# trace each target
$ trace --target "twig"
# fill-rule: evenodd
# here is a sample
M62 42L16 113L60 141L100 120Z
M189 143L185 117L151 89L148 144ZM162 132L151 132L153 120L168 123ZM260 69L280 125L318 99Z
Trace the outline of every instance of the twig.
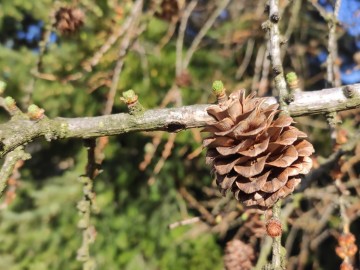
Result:
M176 44L176 76L180 76L184 68L183 65L183 59L182 55L183 51L183 44L185 32L188 20L192 12L196 6L197 4L197 0L192 0L187 6L184 11L180 24L179 32Z
M264 241L264 243L262 243L261 248L260 254L259 254L256 266L255 266L254 270L263 270L265 265L266 265L268 256L271 250L272 246L272 240L270 237L266 237Z
M270 42L267 42L266 47L266 48L262 63L262 68L261 77L258 88L258 95L261 96L265 96L268 91L269 85L269 78L268 80L270 68L271 63L269 57L270 46Z
M4 162L2 165L0 172L0 197L2 196L3 192L6 187L7 181L10 176L12 173L16 164L19 160L26 160L30 158L30 155L25 152L24 151L22 146L19 146L14 150L10 152L7 154Z
M173 35L174 35L179 18L177 16L177 18L171 21L168 28L166 33L161 39L155 49L155 51L161 51L164 46L168 43Z
M337 54L337 48L336 27L337 19L341 2L341 0L337 0L335 4L334 12L328 21L329 34L328 45L328 50L329 54L326 61L327 65L327 78L328 86L340 86L341 84L338 65L336 64Z
M275 237L273 238L272 249L272 269L275 270L281 269L282 262L281 251L282 246L281 245L281 235L277 237ZM272 208L272 218L274 218L280 220L281 202L281 200L278 200L274 205Z
M280 41L280 34L278 24L280 18L278 6L278 0L269 0L269 23L270 45L270 51L272 67L273 72L275 76L274 80L275 82L275 86L278 92L280 108L287 114L287 104L286 100L288 97L288 93L281 60Z
M337 52L338 51L337 46L336 28L337 20L338 15L341 3L341 0L336 0L334 9L333 13L329 13L324 10L316 1L308 1L316 8L319 13L328 24L329 35L328 42L328 55L326 63L327 71L327 78L326 76L327 83L327 87L331 86L333 87L341 85L340 74L339 68L336 62L338 57Z
M95 147L96 143L94 139L84 141L87 149L88 159L86 167L86 171L85 175L79 177L79 181L83 184L83 198L78 202L77 207L79 211L81 218L78 223L78 227L82 230L82 244L77 253L77 260L83 262L83 270L91 270L95 269L96 265L95 260L90 255L90 245L95 241L96 235L96 231L94 227L90 221L91 212L99 212L95 199L95 194L93 190L93 181L96 176L98 172L97 165L95 159Z
M187 202L199 211L204 219L209 224L215 224L215 219L213 215L201 204L187 191L185 187L180 187L179 190L179 192Z
M193 217L191 218L179 221L173 223L168 226L170 228L168 229L173 229L180 226L188 225L196 223L200 221L201 221L200 217Z
M254 39L250 39L247 43L247 45L244 57L242 62L237 71L235 76L237 80L241 79L242 76L246 70L250 62L254 47L255 41Z
M137 0L134 5L131 15L130 25L120 45L118 55L118 59L114 71L111 85L104 111L103 112L104 115L111 113L113 106L120 75L123 67L124 61L125 56L128 49L135 33L135 28L139 20L139 15L142 9L143 4L143 0Z
M257 92L259 88L260 74L261 76L262 65L264 61L264 57L266 52L266 48L265 45L261 45L261 46L258 50L256 58L255 63L254 73L252 82L251 89L253 91L257 90Z
M27 107L30 103L31 102L36 83L38 76L41 72L42 68L43 58L45 54L47 45L48 45L50 38L52 30L52 26L54 22L55 18L54 17L54 12L51 12L50 18L50 22L45 26L45 31L43 35L43 37L39 42L39 51L36 64L35 66L31 72L32 76L31 80L29 84L26 88L25 90L25 94L23 100L24 106Z
M132 12L127 18L114 32L105 42L100 48L94 55L92 58L84 62L83 66L87 71L91 71L92 67L96 66L99 62L103 56L115 43L129 28L131 25L134 19L134 13L136 13L138 9L141 4L142 0L139 0L135 2L133 7Z
M285 114L289 114L288 107L286 100L288 97L288 92L284 75L283 68L281 60L280 41L280 34L278 26L278 23L280 19L279 6L278 0L269 0L269 17L270 51L272 69L275 76L274 80L276 89L278 91L280 108ZM272 258L271 269L275 270L282 269L282 264L285 259L281 252L281 234L278 236L273 238L272 251ZM273 218L280 220L281 200L274 204L272 210Z
M173 134L170 134L166 144L165 145L160 158L154 168L152 175L149 179L148 182L150 185L155 183L155 176L156 175L160 172L164 165L166 161L170 155L175 142L176 134L172 133Z
M222 0L218 2L218 5L216 9L205 23L194 39L191 45L186 54L183 62L182 69L186 69L188 66L194 53L198 47L198 46L203 38L209 30L225 7L229 4L230 0Z

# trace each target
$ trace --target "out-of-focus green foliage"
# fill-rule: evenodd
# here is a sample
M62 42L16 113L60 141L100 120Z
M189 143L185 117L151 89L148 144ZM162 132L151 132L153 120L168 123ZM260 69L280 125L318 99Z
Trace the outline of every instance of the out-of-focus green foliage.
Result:
M97 231L97 239L90 249L97 262L99 269L173 269L222 269L221 248L217 243L214 235L200 232L190 226L167 229L170 223L187 218L180 210L185 203L176 191L179 183L191 183L199 188L202 184L210 185L211 178L203 163L203 159L198 157L191 162L182 159L200 145L188 131L178 134L172 156L152 185L147 184L154 166L159 157L143 172L138 169L144 155L144 144L151 142L151 138L142 134L133 134L111 139L105 150L105 158L102 168L103 172L96 178L95 187L101 212L93 217L92 221ZM109 81L114 67L119 42L108 52L92 72L85 72L81 65L93 55L127 16L132 3L128 1L122 6L125 17L117 18L114 10L117 1L80 1L86 16L85 24L79 32L69 36L62 36L57 33L57 41L48 45L42 61L41 73L46 77L36 79L34 88L30 89L33 82L32 74L39 55L39 50L28 46L26 40L17 39L17 31L26 31L25 17L48 24L55 5L50 1L16 1L4 0L0 5L0 80L7 82L5 94L14 97L22 109L26 108L28 95L32 91L31 101L45 109L47 117L71 117L100 115L105 104L109 87L98 83L102 79ZM81 198L81 184L76 180L85 170L86 156L82 141L47 142L37 141L27 147L34 157L21 168L21 179L17 197L8 209L2 211L0 217L0 269L79 269L81 264L76 259L76 253L81 243L81 231L77 228L78 216L76 204ZM124 68L121 75L113 112L127 111L119 98L121 92L130 88L134 89L139 96L142 104L147 108L158 107L175 78L175 48L173 42L161 51L149 53L166 32L168 24L153 17L138 42L147 51L144 56L133 50L126 55ZM211 86L212 70L207 79L202 81L199 89L183 88L183 104L195 103L201 98L206 101L211 92L206 87ZM77 73L82 73L81 78L75 80L67 79ZM164 146L167 134L160 146ZM101 85L94 88L95 83Z

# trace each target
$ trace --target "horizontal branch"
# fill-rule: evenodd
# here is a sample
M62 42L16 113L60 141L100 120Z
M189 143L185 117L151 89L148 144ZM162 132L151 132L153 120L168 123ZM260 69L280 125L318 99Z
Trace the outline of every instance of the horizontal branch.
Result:
M103 136L117 135L129 132L148 131L161 130L171 132L177 132L185 129L202 127L208 122L215 121L207 114L206 109L210 105L195 105L176 108L147 110L144 114L138 115L132 115L124 113L95 117L43 119L38 121L22 120L12 120L6 123L0 125L0 159L9 152L19 146L27 143L38 137L44 136L49 141L58 139L73 138L93 138ZM316 91L295 93L293 98L288 106L289 113L294 117L340 111L360 107L360 84L356 84L347 86ZM268 104L273 104L277 102L275 98L269 97L266 102Z

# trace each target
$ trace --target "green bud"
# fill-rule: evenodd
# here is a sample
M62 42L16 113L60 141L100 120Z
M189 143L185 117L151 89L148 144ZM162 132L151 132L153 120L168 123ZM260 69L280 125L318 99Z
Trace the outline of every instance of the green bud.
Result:
M15 105L16 107L16 102L12 97L8 96L4 99L4 100L6 107L10 109L14 109Z
M287 83L291 84L292 83L298 80L298 78L295 72L290 72L286 74L286 79Z
M241 220L245 221L249 218L249 214L247 213L243 213L241 216Z
M36 105L35 104L31 104L28 108L28 112L31 113L37 112L40 108Z
M3 94L5 89L7 85L5 82L1 81L0 82L0 95Z
M126 104L130 104L136 101L137 101L138 97L132 89L128 90L122 93L123 97L123 98L120 99L123 100Z
M224 94L225 89L223 84L222 81L218 80L216 81L214 81L212 85L212 89L215 95L219 96L220 95Z
M123 93L123 97L121 98L120 99L125 102L129 110L129 113L132 115L139 115L143 113L144 111L144 109L140 102L138 101L138 97L132 89L129 90L124 92Z
M135 90L129 89L131 90L128 90L124 92L123 93L123 98L128 101L132 101L132 100L136 99L136 95L134 91Z
M34 104L31 104L28 108L28 116L33 120L38 120L42 118L43 118L45 110L41 108Z

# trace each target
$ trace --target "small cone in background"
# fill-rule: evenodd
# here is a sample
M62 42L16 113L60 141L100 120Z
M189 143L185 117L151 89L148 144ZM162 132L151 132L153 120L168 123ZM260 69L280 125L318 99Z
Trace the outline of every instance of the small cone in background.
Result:
M225 269L228 270L249 270L253 268L253 260L255 259L254 252L254 251L252 247L237 239L230 241L226 244L225 250L224 261Z
M218 187L224 196L227 191L232 191L236 199L242 202L245 206L265 210L271 207L279 199L288 196L300 182L300 175L308 173L313 165L310 156L314 151L312 144L305 140L307 135L291 125L294 121L290 116L284 115L277 116L279 112L278 104L268 105L264 104L267 98L258 98L253 95L245 96L245 90L238 90L231 94L228 99L216 105L209 106L206 111L217 121L208 124L203 131L213 133L210 137L204 139L203 144L207 149L206 160L212 167Z
M178 19L179 13L179 4L178 6L179 1L175 0L162 0L160 6L160 10L155 13L155 16L164 20L171 22L171 21L175 21Z
M70 34L76 32L84 23L84 18L85 16L82 10L78 8L62 7L56 11L55 16L55 23L54 25L56 29L60 31L61 34Z

